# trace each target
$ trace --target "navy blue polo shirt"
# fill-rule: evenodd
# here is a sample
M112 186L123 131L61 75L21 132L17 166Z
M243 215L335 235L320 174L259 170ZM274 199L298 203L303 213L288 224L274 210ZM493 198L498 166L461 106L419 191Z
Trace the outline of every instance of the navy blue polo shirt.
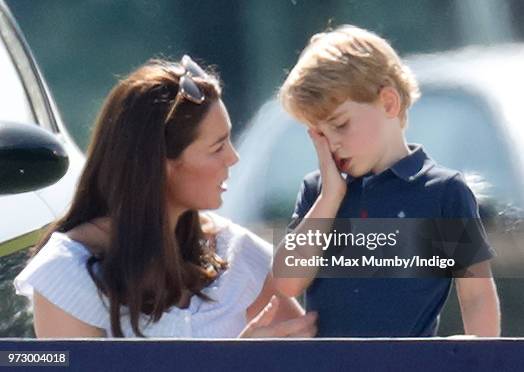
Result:
M452 278L326 278L316 277L305 293L306 310L319 312L317 337L426 337L436 335L440 313L449 294L452 282ZM337 213L337 218L471 218L479 221L474 228L478 229L479 243L475 257L471 264L489 259L495 255L486 238L486 234L480 220L478 205L474 195L460 172L440 166L426 154L421 145L409 144L410 154L379 174L369 173L361 178L347 177L348 190ZM315 202L321 190L320 172L318 170L305 176L299 192L291 222L287 228L294 229Z

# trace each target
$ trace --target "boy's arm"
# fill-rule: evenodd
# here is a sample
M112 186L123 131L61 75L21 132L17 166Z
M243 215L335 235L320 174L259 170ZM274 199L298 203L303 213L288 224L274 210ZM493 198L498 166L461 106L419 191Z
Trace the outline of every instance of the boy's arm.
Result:
M461 310L464 326L465 333L469 335L474 335L488 337L500 337L500 314L499 301L495 283L490 274L491 273L489 261L484 261L468 267L468 271L474 277L456 278L456 288Z
M460 304L465 333L471 335L496 337L500 335L500 312L497 291L492 276L490 265L490 260L497 255L488 240L488 236L481 221L478 203L471 189L467 184L463 175L458 173L448 181L444 196L443 215L444 219L440 221L445 242L454 242L455 250L453 257L456 261L455 277L457 294ZM456 226L463 226L457 230Z
M331 229L332 221L336 216L340 204L346 192L346 182L342 177L334 161L326 138L310 129L308 132L314 144L318 156L322 182L322 191L299 225L294 229L293 234L305 234L312 229L317 230L321 233L327 232ZM322 255L322 248L314 245L304 245L298 246L293 250L285 249L285 238L279 245L273 260L273 267L274 285L277 291L283 295L292 297L300 295L309 285L316 275L317 267L302 267L299 277L285 277L286 267L285 259L290 256L294 259L308 258Z
M280 275L286 272L286 257L290 256L294 259L307 259L314 256L322 256L322 248L314 245L306 245L298 246L292 251L285 249L283 240L279 245L273 261L274 285L278 292L286 296L294 297L302 294L314 278L317 272L317 266L305 266L300 268L300 277L280 277ZM336 215L340 201L334 198L332 199L328 196L320 195L317 199L313 206L299 225L293 232L295 234L305 234L313 228L321 233L327 233L331 227L331 221ZM327 219L324 221L315 220L312 224L313 219L321 219L319 218Z

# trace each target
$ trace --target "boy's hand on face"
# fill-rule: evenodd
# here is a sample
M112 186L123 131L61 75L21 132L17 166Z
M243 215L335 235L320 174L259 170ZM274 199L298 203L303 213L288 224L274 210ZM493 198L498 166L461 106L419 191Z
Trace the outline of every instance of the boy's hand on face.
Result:
M340 173L331 152L327 138L313 128L309 128L308 133L312 140L317 153L322 182L322 189L320 194L299 223L292 232L298 235L310 233L313 229L318 233L331 233L333 221L336 217L347 189L346 182ZM286 277L281 274L287 269L286 260L290 255L295 258L308 260L315 256L322 256L324 250L317 243L300 245L291 251L286 248L286 238L279 245L273 260L273 271L276 291L287 297L294 297L302 294L314 279L319 268L313 265L301 268L300 275L295 277Z
M313 142L317 153L322 182L322 188L320 196L323 199L330 200L334 203L340 204L346 192L347 188L346 182L340 173L331 152L327 138L322 134L309 127L308 133Z

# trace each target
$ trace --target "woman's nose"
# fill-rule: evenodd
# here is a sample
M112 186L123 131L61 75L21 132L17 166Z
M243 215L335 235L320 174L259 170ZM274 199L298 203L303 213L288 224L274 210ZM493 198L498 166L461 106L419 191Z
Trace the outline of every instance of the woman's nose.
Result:
M229 147L229 155L227 160L227 164L229 167L232 166L238 162L240 158L238 153L232 144L230 144Z

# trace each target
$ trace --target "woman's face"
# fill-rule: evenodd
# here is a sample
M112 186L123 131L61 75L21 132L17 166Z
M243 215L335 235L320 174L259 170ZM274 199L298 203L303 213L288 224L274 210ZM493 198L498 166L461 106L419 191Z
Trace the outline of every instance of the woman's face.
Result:
M171 207L181 210L194 210L217 209L222 203L221 194L228 189L225 182L229 175L229 168L240 159L231 142L231 125L228 113L222 101L219 100L211 105L207 114L199 125L197 137L182 153L177 159L168 159L167 164L168 196Z

